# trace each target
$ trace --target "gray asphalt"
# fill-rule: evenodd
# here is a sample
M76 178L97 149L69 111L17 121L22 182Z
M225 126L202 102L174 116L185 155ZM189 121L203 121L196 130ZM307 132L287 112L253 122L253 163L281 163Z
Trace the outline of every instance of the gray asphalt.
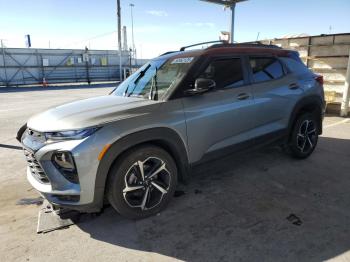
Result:
M180 185L178 189L179 196L175 197L166 210L157 216L139 221L129 221L119 216L115 211L107 207L101 215L91 217L67 229L39 235L36 234L38 207L34 203L38 196L25 179L25 162L18 144L14 138L16 132L29 116L56 105L75 100L108 93L112 88L100 88L52 88L42 89L0 90L0 160L2 164L0 168L0 256L2 261L169 261L179 260L190 261L322 261L330 259L337 261L350 261L350 120L332 116L326 117L324 124L325 128L316 150L309 159L300 161L289 158L279 148L269 147L224 158L198 167L192 173L192 178L188 186Z

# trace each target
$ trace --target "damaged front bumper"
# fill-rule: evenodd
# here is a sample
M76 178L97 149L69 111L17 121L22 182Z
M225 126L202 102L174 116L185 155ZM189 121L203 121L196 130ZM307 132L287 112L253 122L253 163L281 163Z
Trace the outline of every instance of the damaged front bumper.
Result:
M64 207L85 212L97 212L101 207L100 203L95 203L94 196L96 175L98 164L98 150L89 143L83 143L88 139L62 141L53 143L47 143L43 135L39 132L26 128L24 132L20 136L24 151L27 163L27 178L31 185L46 199L52 204L59 207ZM53 156L58 152L69 152L75 163L76 173L77 179L71 179L63 174L62 171L53 160Z

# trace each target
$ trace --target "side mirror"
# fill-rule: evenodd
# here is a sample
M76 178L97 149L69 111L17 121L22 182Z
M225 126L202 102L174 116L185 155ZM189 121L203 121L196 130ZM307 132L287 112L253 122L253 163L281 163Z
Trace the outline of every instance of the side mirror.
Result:
M215 88L216 84L214 80L211 79L199 78L195 80L195 88L186 90L185 93L189 95L193 95L202 94L208 91L213 88Z

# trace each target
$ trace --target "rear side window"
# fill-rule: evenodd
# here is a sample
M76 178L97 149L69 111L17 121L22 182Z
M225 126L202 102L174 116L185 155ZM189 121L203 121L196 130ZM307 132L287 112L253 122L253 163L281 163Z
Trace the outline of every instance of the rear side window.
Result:
M225 88L232 88L242 86L244 83L244 79L242 67L241 60L240 58L232 58L226 59L216 60L212 61L209 65L199 77L200 78L213 79L216 83L216 89Z
M303 74L310 73L310 71L306 66L304 63L296 61L295 59L287 57L281 57L280 59L284 62L289 70L294 73L299 74Z
M283 77L284 74L282 64L276 58L270 57L272 58L264 57L250 57L250 63L253 75L254 82L262 82L277 79Z

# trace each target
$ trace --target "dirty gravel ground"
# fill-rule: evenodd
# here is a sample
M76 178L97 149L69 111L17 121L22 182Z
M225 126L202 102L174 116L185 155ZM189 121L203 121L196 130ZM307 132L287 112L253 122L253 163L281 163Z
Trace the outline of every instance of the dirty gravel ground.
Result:
M36 231L38 208L34 203L38 195L25 179L25 161L14 137L17 130L28 117L47 108L70 101L108 93L112 88L101 88L45 89L23 89L19 92L0 91L0 199L0 261L172 261L176 260L193 261L321 261L331 259L350 262L350 120L334 117L327 117L324 124L325 129L315 153L308 160L300 161L294 160L285 155L277 148L265 148L239 155L235 155L197 167L193 172L193 177L189 185L179 187L184 193L175 198L166 210L157 216L139 221L129 221L121 217L110 208L106 208L102 214L90 218L79 224L63 230L37 235Z

